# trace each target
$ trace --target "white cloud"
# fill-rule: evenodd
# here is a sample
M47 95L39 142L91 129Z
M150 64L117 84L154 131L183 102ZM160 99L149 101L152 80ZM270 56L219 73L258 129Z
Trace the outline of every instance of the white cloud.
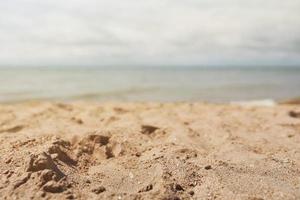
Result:
M42 1L34 0L12 0L8 1L0 0L0 65L134 65L152 65L219 65L242 64L247 65L256 64L279 65L300 64L300 1L296 0L254 0L250 1L236 0L148 0L144 1L136 0L109 1L99 0L46 0Z

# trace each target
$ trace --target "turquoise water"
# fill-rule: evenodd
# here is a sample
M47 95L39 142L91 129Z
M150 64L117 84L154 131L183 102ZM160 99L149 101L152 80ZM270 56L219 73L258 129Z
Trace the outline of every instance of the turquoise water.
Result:
M124 101L200 101L223 102L243 100L269 99L280 100L300 96L300 68L272 68L268 69L250 68L244 69L234 68L218 69L214 68L164 69L98 69L94 68L86 69L82 68L64 69L0 69L0 102L49 99L52 100L96 100L105 101L109 100Z

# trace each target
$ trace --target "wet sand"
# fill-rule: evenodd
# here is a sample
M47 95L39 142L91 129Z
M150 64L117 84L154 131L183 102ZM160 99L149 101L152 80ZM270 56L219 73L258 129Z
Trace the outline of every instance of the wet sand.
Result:
M300 105L253 106L233 105L226 104L222 105L199 103L105 103L79 102L70 103L30 102L24 103L0 105L0 199L163 199L168 200L191 199L300 199Z

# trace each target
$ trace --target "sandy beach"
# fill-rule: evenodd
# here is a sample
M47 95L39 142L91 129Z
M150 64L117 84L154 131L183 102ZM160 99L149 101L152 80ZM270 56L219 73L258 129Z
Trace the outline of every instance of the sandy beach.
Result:
M191 199L245 199L249 200L276 199L300 199L300 105L251 106L220 104L192 103L107 103L85 102L62 103L46 102L26 102L28 103L0 104L0 199L161 199L168 200Z

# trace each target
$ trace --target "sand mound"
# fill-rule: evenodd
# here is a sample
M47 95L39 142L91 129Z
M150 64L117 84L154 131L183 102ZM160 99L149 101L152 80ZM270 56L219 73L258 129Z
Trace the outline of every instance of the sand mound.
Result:
M279 105L271 107L256 106L193 104L182 103L166 104L151 103L145 104L98 104L87 103L59 104L43 102L0 106L0 174L0 199L151 199L162 199L166 200L193 199L300 199L300 193L300 120L298 115L300 107L295 105Z

